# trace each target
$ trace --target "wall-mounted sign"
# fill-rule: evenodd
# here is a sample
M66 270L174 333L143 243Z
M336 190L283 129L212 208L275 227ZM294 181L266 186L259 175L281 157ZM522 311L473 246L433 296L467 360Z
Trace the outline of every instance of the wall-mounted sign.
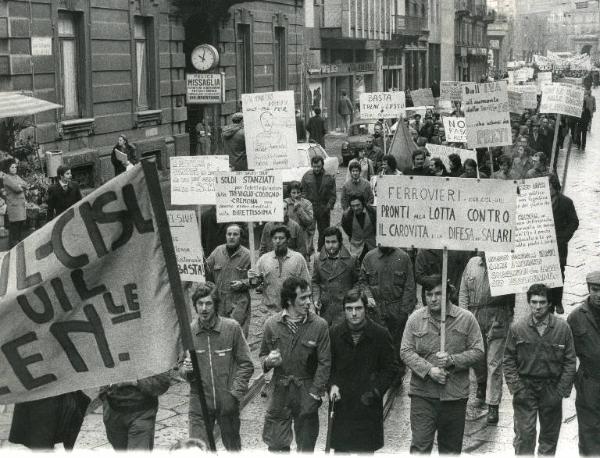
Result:
M187 104L217 104L224 102L225 86L225 81L224 74L191 73L186 75L187 88L186 95Z
M52 56L52 37L37 37L33 36L31 39L31 55L36 56Z

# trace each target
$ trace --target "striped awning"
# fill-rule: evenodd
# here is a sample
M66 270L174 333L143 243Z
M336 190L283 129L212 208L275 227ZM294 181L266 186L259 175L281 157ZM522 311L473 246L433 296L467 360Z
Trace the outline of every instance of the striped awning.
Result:
M45 100L29 96L16 92L0 92L0 119L4 118L26 116L35 114L41 112L52 110L62 106Z

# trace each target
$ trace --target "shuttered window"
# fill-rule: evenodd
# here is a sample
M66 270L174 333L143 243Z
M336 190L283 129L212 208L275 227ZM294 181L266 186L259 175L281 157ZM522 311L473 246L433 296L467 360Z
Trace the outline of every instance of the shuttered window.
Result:
M77 32L78 18L75 14L68 12L59 12L58 30L60 49L60 59L62 82L62 95L63 113L65 118L76 118L81 116L80 103L80 73L78 64L79 48L78 44L79 40Z
M138 110L144 110L149 109L150 105L149 86L149 59L148 50L149 46L148 39L148 32L149 22L146 18L140 17L135 18L134 32L136 61L136 78L137 100L137 106Z

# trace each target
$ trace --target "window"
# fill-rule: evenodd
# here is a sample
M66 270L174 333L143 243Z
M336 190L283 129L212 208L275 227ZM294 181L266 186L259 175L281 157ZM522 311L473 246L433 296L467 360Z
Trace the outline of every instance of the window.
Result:
M286 36L286 29L283 27L275 27L274 38L274 85L277 91L287 90L287 69Z
M83 97L80 91L83 86L80 81L82 72L80 65L80 46L79 42L80 38L79 30L80 15L76 13L66 12L59 12L58 31L60 58L60 67L62 78L62 93L63 115L66 118L80 118L82 114L81 106Z
M149 69L151 67L149 50L150 44L148 37L148 31L151 27L153 18L135 17L134 22L134 35L135 47L136 69L136 81L137 107L138 111L148 110L150 108L152 99L150 90L151 86L150 82Z
M237 46L238 64L240 87L240 93L249 93L253 92L253 73L252 54L251 33L250 24L238 24L238 41Z

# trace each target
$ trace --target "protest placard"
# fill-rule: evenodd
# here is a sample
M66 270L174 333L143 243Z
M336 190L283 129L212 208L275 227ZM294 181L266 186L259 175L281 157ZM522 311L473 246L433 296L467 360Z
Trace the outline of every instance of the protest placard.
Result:
M263 171L217 172L216 194L217 206L217 223L236 222L283 221L283 191L282 172L278 170Z
M539 72L537 75L538 93L541 94L542 92L543 87L547 84L552 84L552 72Z
M442 145L430 144L426 144L426 149L431 153L431 158L439 157L442 161L446 167L447 171L450 171L450 165L449 154L458 154L460 157L463 164L466 159L472 159L477 163L477 153L473 150L469 150Z
M174 367L181 352L181 333L166 264L167 251L160 235L160 228L148 188L143 163L112 179L35 232L10 251L0 253L0 400L0 404L30 401L75 391L140 379L167 371ZM158 186L158 176L154 175L155 190Z
M294 158L297 154L297 142L295 118L294 91L280 91L248 94L242 94L242 105L246 151L248 162L248 168L253 170L284 169L293 167Z
M493 296L515 293L524 293L533 283L543 283L550 287L557 287L562 285L562 281L548 178L528 179L519 185L520 193L517 201L516 224L514 232L515 246L514 253L508 253L486 252L486 262L488 270L491 292Z
M510 113L522 114L524 111L522 100L522 93L512 91L508 90L509 107Z
M385 119L398 118L404 115L406 105L404 92L394 91L396 92L381 92L361 93L359 98L360 108L360 115L362 119Z
M509 93L511 91L516 92L521 94L521 101L523 109L537 109L538 102L537 99L538 89L537 85L529 84L524 85L516 85L508 86Z
M460 102L462 99L461 82L455 81L442 81L440 84L440 99L449 101L454 102Z
M476 248L482 250L510 251L514 246L514 233L517 190L517 185L511 181L429 177L415 177L400 175L383 175L378 181L377 232L377 243L383 246L398 247L411 247L432 249L467 250L471 251Z
M533 76L533 71L532 67L531 69L527 67L522 67L524 68L517 69L514 74L514 78L515 82L527 82L531 76L532 78Z
M511 85L515 84L515 72L513 71L509 71L507 72L508 76L508 84Z
M206 156L171 156L170 161L171 197L171 205L213 205L216 203L215 192L215 177L213 172L230 170L229 165L229 160L227 155L210 155Z
M172 238L174 245L180 277L182 281L205 282L204 262L198 223L195 211L191 210L169 210L167 213ZM208 231L212 228L206 228Z
M464 117L443 117L443 122L446 140L446 141L450 142L467 143L466 130L466 125Z
M556 113L580 118L582 114L582 110L584 95L584 88L566 84L554 83L549 85L545 85L542 94L542 96L539 113Z
M435 106L435 100L433 96L431 88L426 88L422 89L410 90L411 99L412 97L413 106Z
M505 81L490 83L466 83L462 85L463 97L462 107L465 114L467 129L467 141L469 148L491 147L511 145L512 141L507 86Z

